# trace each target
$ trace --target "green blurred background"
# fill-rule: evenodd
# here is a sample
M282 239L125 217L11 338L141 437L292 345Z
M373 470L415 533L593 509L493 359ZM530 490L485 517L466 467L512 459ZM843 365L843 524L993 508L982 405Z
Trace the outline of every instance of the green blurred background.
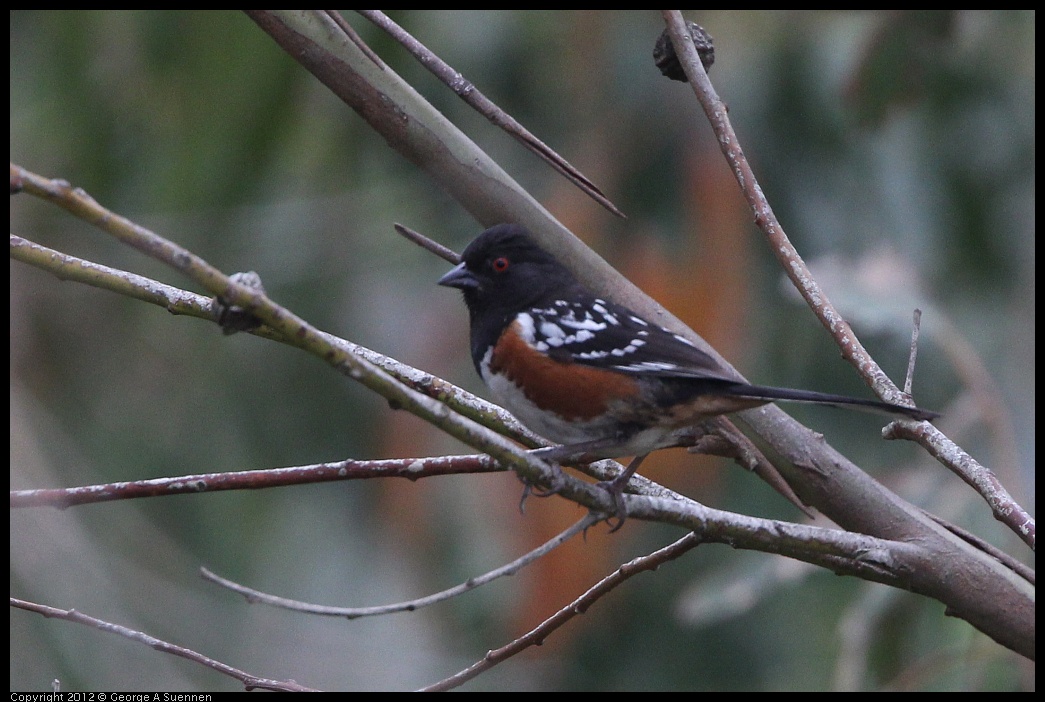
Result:
M885 370L902 384L914 306L925 312L915 395L920 405L946 413L938 425L996 473L1024 506L1034 509L1034 12L725 12L688 13L714 36L717 60L710 74L773 208L797 246ZM447 265L396 236L391 222L402 222L460 250L481 227L239 12L11 12L11 161L82 187L103 204L230 271L256 269L272 297L319 327L483 393L467 354L466 313L456 294L433 286ZM330 605L365 606L422 596L513 559L583 514L555 497L516 509L521 488L511 475L361 482L111 503L66 510L14 510L11 519L11 595L97 616L203 652L255 674L333 690L413 689L445 677L511 640L573 599L619 563L677 539L681 532L633 522L611 537L602 527L527 571L454 601L418 612L347 622L252 606L198 578L199 565L271 593ZM870 396L823 332L791 294L740 196L689 86L661 78L650 57L663 23L657 11L409 11L391 16L588 176L629 216L616 220L468 108L379 30L349 11L346 18L377 52L579 236L716 345L751 381ZM205 472L469 451L298 351L245 335L225 337L212 325L11 264L11 487L60 487ZM923 598L757 554L706 545L674 564L632 580L545 642L465 686L468 690L1032 689L1034 668ZM11 690L48 690L56 677L64 690L237 690L234 680L92 629L11 611ZM901 494L1024 559L1027 553L961 482L910 446L880 441L878 419L827 410L788 409ZM712 506L793 521L802 515L734 465L675 452L648 464L643 473ZM183 286L187 281L44 202L22 195L12 200L11 232L74 255Z

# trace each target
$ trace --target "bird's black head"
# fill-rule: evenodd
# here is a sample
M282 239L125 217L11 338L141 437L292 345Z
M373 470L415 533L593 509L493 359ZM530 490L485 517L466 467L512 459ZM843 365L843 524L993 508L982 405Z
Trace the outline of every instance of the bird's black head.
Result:
M459 288L463 291L466 303L473 315L480 311L495 310L511 316L538 302L550 291L569 287L574 277L554 257L539 246L524 227L516 224L500 224L486 230L468 245L462 255L462 262L438 281L440 285Z

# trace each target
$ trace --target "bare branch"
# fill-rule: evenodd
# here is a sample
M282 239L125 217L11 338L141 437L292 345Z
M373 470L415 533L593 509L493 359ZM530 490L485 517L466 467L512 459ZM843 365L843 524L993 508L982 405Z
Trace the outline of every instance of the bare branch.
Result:
M240 681L248 691L256 689L295 692L318 691L291 681L280 681L255 676L194 651L153 637L145 633L90 616L74 610L64 610L11 597L9 602L13 607L37 613L49 618L55 618L84 625L121 636L159 651L187 659Z
M912 393L914 371L917 357L918 343L922 313L920 309L915 309L913 313L912 334L909 359L904 386L904 393L910 396Z
M826 296L782 228L762 190L733 130L726 107L717 94L698 56L688 29L679 11L664 10L663 14L677 54L697 98L704 110L719 142L721 148L755 217L755 222L769 240L771 250L778 259L781 266L814 313L835 340L844 358L851 363L879 397L888 402L913 406L909 397L903 396L862 345L845 320Z
M1036 542L1036 521L1012 496L991 470L981 464L934 426L926 422L918 423L924 426L916 426L908 422L896 422L883 429L883 437L887 439L904 439L916 442L941 463L947 467L975 490L987 503L996 519L1007 526L1033 550Z
M357 12L388 33L415 57L420 63L468 104L494 124L505 131L613 214L622 218L626 217L591 181L572 165L484 95L469 81L383 13L376 10L357 10Z
M419 246L454 265L460 263L461 259L459 254L418 232L398 223L394 223L394 228L398 233Z
M625 581L641 573L654 570L665 563L678 558L703 542L696 534L688 534L672 544L646 556L637 558L625 564L529 632L503 647L489 651L483 659L456 674L423 689L423 691L443 691L456 688L529 647L542 644L549 635L577 616L586 612L593 603Z
M446 590L413 600L386 605L366 607L337 607L320 605L274 596L239 584L219 576L205 568L201 568L201 576L205 579L245 596L248 602L258 602L272 606L315 615L341 617L351 620L357 618L416 610L461 595L505 576L513 575L575 536L600 522L605 517L596 513L590 513L576 523L537 548L500 567Z
M68 488L16 490L10 492L10 508L49 507L63 509L74 506L120 500L250 489L262 489L329 482L394 477L404 478L415 481L426 477L470 473L504 472L505 468L484 454L475 455L375 460L366 461L348 460L302 466L230 472L219 472L93 485Z

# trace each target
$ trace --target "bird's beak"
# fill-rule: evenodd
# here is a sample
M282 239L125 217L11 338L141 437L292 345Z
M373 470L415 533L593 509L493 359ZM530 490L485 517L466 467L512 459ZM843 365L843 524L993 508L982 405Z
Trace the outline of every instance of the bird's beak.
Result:
M438 279L438 285L457 288L464 290L473 289L480 287L480 283L473 273L466 268L463 262Z

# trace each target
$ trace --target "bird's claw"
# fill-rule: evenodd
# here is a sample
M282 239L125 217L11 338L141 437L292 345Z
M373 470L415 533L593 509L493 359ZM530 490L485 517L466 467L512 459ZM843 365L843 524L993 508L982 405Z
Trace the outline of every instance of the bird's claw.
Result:
M526 499L531 495L538 498L545 498L559 493L566 484L565 477L560 466L551 462L552 472L549 487L541 487L532 483L520 476L520 481L524 483L524 488L519 505L520 512L524 512L524 507Z
M627 518L627 508L623 496L624 491L631 476L623 474L612 480L597 482L596 486L606 491L613 502L614 506L614 511L605 520L611 527L609 533L614 533L622 527ZM612 523L615 518L617 523ZM624 478L623 482L620 478Z

